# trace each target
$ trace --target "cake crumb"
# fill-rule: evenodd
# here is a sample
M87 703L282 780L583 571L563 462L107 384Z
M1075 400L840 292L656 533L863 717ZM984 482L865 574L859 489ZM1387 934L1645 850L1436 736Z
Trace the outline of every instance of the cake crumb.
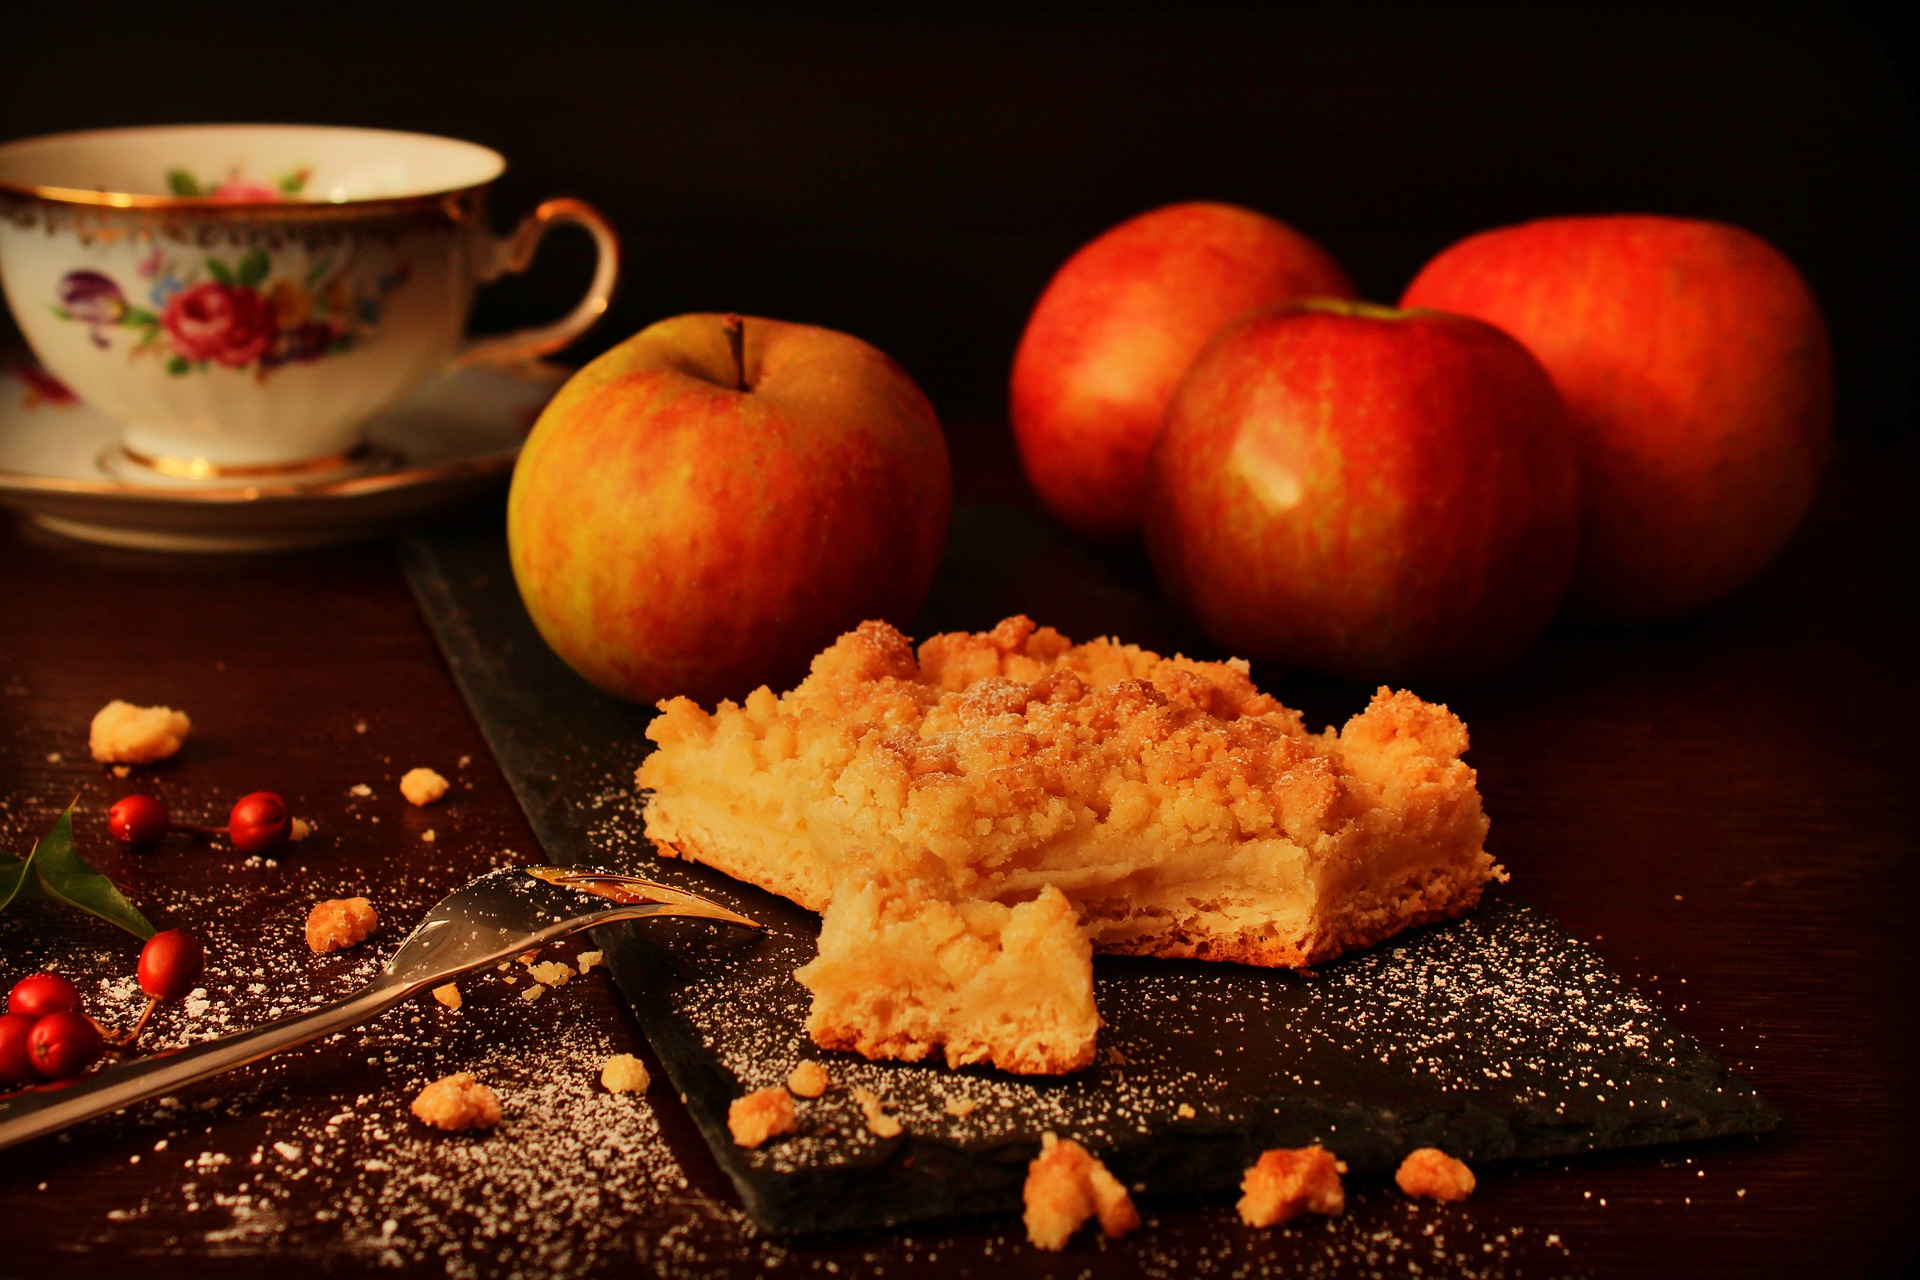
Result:
M795 1095L804 1098L819 1098L831 1084L827 1071L819 1062L804 1059L796 1065L789 1074L786 1084L789 1091Z
M164 706L142 707L117 699L111 701L97 712L90 725L89 746L93 758L98 762L128 765L153 763L174 756L188 736L191 728L190 718L184 713Z
M444 1077L426 1085L413 1100L409 1108L414 1116L428 1125L445 1130L490 1129L500 1121L502 1112L497 1095L470 1072L459 1072Z
M634 1055L622 1053L608 1058L603 1066L600 1078L601 1084L612 1093L620 1094L634 1092L644 1093L651 1084L650 1074L642 1061Z
M1115 1239L1140 1226L1140 1219L1124 1186L1076 1141L1058 1139L1052 1132L1043 1133L1041 1151L1030 1164L1023 1192L1023 1220L1029 1241L1037 1248L1059 1252L1078 1228L1090 1218L1097 1217L1104 1235Z
M577 970L579 974L584 975L593 967L602 963L604 959L604 951L596 950L580 952L577 957Z
M311 835L314 829L313 824L295 816L291 821L289 840L296 842L305 840Z
M519 993L521 999L530 1003L539 999L544 995L547 989L544 985L537 982L525 990Z
M435 841L436 837L435 831L429 827L421 834L420 839L422 842L431 843Z
M356 784L349 789L349 794L356 797L367 797L372 795L372 788L367 784Z
M432 769L424 767L417 767L408 771L400 780L399 787L404 797L415 806L425 806L437 802L446 795L450 785L447 779Z
M1197 1113L1190 1103L1181 1102L1176 1109L1176 1117L1183 1119L1191 1119L1196 1117Z
M563 961L547 961L528 964L528 972L535 981L550 987L563 985L575 975L574 969Z
M111 773L117 778L123 779L129 776L131 772L131 766L123 764L117 764L112 766Z
M306 923L306 942L314 953L323 953L357 945L373 932L379 920L369 898L357 897L324 901L313 906Z
M777 1086L758 1090L734 1100L729 1106L728 1127L736 1144L750 1149L757 1148L770 1139L794 1132L798 1127L792 1096L783 1088Z
M1395 1175L1396 1184L1406 1195L1446 1201L1464 1200L1473 1192L1477 1181L1467 1165L1436 1148L1424 1147L1412 1151L1402 1162Z
M450 982L432 989L432 995L441 1004L451 1010L456 1011L462 1008L463 1000L457 984Z
M956 1096L949 1096L945 1099L944 1108L946 1114L955 1118L965 1118L973 1113L978 1107L977 1100Z
M898 1136L903 1131L899 1119L883 1111L883 1104L879 1096L869 1089L855 1087L850 1092L864 1113L866 1126L875 1135L884 1139Z
M1334 1216L1344 1211L1345 1203L1341 1175L1347 1171L1347 1165L1317 1143L1303 1148L1266 1150L1245 1172L1241 1184L1243 1195L1236 1206L1243 1222L1254 1227L1272 1227L1307 1212Z

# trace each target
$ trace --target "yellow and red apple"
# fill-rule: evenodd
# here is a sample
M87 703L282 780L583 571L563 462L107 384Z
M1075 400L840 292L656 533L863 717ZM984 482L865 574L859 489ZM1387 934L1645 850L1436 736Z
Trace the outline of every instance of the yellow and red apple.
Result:
M1817 302L1793 265L1765 241L1741 228L1705 221L1657 216L1555 217L1478 234L1448 248L1425 266L1403 295L1402 306L1438 308L1473 315L1500 327L1528 347L1551 374L1566 403L1580 450L1584 504L1582 546L1569 604L1589 616L1629 622L1677 616L1724 596L1757 573L1782 549L1808 510L1831 445L1832 377L1826 330Z
M591 362L562 388L535 425L515 469L508 505L508 540L515 580L536 627L559 656L594 685L621 697L649 701L682 694L706 701L743 695L761 683L789 684L804 673L809 657L867 618L907 624L932 585L952 510L950 471L942 430L925 395L895 362L857 338L813 326L702 313L661 321Z
M1147 457L1173 389L1200 348L1228 321L1251 310L1310 296L1352 297L1354 288L1337 263L1314 241L1271 217L1224 203L1181 203L1147 212L1118 225L1081 248L1061 267L1039 299L1018 347L1012 371L1010 411L1014 435L1026 473L1047 508L1068 527L1095 541L1120 544L1138 538Z
M1578 475L1563 406L1547 374L1519 343L1486 323L1459 316L1322 300L1257 313L1230 324L1199 354L1175 393L1149 458L1144 531L1155 570L1169 594L1220 644L1242 656L1364 680L1473 679L1498 671L1529 647L1550 622L1572 572L1578 526Z

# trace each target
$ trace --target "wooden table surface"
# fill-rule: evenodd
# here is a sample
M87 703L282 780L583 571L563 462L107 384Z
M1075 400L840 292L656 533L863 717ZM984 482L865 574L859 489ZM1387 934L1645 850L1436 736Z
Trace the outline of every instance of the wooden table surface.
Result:
M1461 1207L1411 1205L1386 1185L1355 1185L1346 1216L1269 1233L1242 1229L1229 1206L1148 1207L1146 1228L1118 1245L1081 1236L1064 1255L1040 1255L1003 1219L821 1241L767 1240L753 1233L671 1091L657 1082L644 1101L610 1098L590 1084L607 1052L647 1052L602 972L525 1001L526 978L472 980L459 1014L422 1001L349 1036L0 1156L0 1275L301 1275L393 1267L433 1274L1425 1275L1896 1275L1915 1258L1916 1029L1915 699L1911 497L1920 471L1911 452L1842 453L1808 525L1780 562L1735 598L1697 618L1648 632L1558 627L1518 671L1483 688L1441 691L1469 723L1497 851L1524 899L1551 912L1768 1095L1788 1123L1764 1138L1485 1170L1477 1195ZM0 519L0 846L21 855L74 795L79 849L157 921L199 930L212 950L205 997L159 1020L162 1043L254 1021L351 988L433 899L479 870L538 852L383 543L279 557L167 557L79 546ZM135 789L163 796L179 816L215 822L243 791L280 790L317 833L254 865L216 841L130 857L105 838L104 809ZM133 942L103 925L32 902L0 916L0 979L52 962L80 978L101 1017L130 1015ZM186 708L195 732L177 760L120 780L87 756L89 717L112 697ZM422 1080L471 1065L501 1088L508 1120L489 1138L438 1138L409 1121L405 1104ZM356 891L376 899L384 926L362 953L312 957L298 935L310 903ZM961 458L962 497L1022 500L1003 444ZM1322 721L1358 710L1362 690L1280 679L1276 691ZM397 795L399 775L430 763L456 783L443 805L415 810Z

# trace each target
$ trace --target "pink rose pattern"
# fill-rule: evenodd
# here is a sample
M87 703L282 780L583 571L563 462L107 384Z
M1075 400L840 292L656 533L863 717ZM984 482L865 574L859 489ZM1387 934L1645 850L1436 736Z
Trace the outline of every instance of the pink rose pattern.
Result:
M356 280L320 261L303 278L285 277L269 281L270 259L257 248L233 263L211 255L191 264L173 259L158 249L138 265L142 285L128 291L97 270L71 270L61 281L52 310L63 319L87 325L95 345L110 346L106 333L119 328L136 333L133 355L162 354L169 374L185 375L218 367L252 371L260 380L284 365L310 362L351 349L375 336L388 293L408 281L411 267L406 262L374 280ZM128 300L144 286L143 306Z

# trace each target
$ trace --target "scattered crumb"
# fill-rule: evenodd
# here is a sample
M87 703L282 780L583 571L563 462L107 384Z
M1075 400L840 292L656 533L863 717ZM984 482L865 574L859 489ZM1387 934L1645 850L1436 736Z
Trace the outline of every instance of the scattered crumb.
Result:
M524 965L531 965L538 960L542 950L537 947L520 954L517 958L518 962ZM502 968L506 967L503 963Z
M529 975L537 982L549 986L562 986L575 975L574 969L563 961L547 961L528 964Z
M356 945L365 939L377 925L379 919L368 898L358 897L324 901L315 905L306 921L306 941L314 953L324 953Z
M415 806L426 806L439 800L447 793L450 784L446 778L430 768L417 767L408 771L400 780L399 787L404 797Z
M51 764L57 764L62 762L63 757L61 752L56 751L47 753L46 757L46 761Z
M90 726L89 747L95 761L132 765L150 763L171 757L178 751L190 732L191 724L187 714L162 706L143 708L117 699L111 701L94 716Z
M1403 1161L1395 1175L1395 1182L1406 1195L1446 1201L1456 1201L1466 1199L1475 1189L1476 1179L1466 1164L1435 1148L1426 1147L1414 1150Z
M651 1082L649 1073L643 1062L635 1055L622 1053L608 1058L603 1066L600 1078L602 1085L611 1092L618 1094L634 1092L643 1093L649 1088Z
M530 1003L539 999L544 995L547 989L544 985L536 982L525 990L519 993L521 999Z
M131 767L124 764L117 764L112 767L111 773L116 777L124 779L130 775L131 771Z
M1043 1133L1041 1153L1030 1163L1023 1193L1025 1207L1023 1218L1029 1240L1036 1248L1059 1252L1078 1228L1091 1217L1097 1216L1104 1234L1115 1239L1140 1226L1140 1219L1124 1187L1076 1141L1058 1139L1052 1132Z
M1266 1150L1244 1174L1241 1185L1244 1194L1236 1204L1242 1221L1254 1227L1272 1227L1307 1212L1334 1216L1344 1211L1345 1203L1341 1177L1348 1167L1317 1143L1303 1148Z
M604 954L601 950L581 951L577 957L577 972L584 976L593 966L603 963Z
M826 1069L818 1062L806 1060L797 1064L790 1073L786 1082L788 1090L797 1096L805 1098L819 1098L831 1084Z
M372 795L372 788L367 784L356 784L349 789L349 794L358 797L366 797Z
M978 1103L973 1099L956 1096L950 1096L945 1099L944 1108L947 1115L957 1118L964 1118L972 1114L978 1108Z
M433 843L436 838L435 831L430 828L424 831L420 836L421 842Z
M1176 1109L1176 1117L1183 1119L1193 1119L1197 1114L1195 1110L1190 1104L1183 1102Z
M472 758L470 754L462 754L457 761L457 769L465 769L470 763Z
M420 1121L437 1128L452 1131L480 1128L489 1130L500 1121L502 1113L497 1095L487 1086L478 1082L471 1072L461 1072L444 1077L425 1086L411 1103L411 1111Z
M450 982L432 989L432 994L435 999L450 1010L458 1011L462 1006L463 1000L457 984Z
M792 1097L785 1089L776 1086L755 1091L733 1101L729 1107L728 1126L736 1145L748 1148L757 1148L770 1139L794 1132L798 1126Z
M357 720L353 726L355 734L363 734L367 732L368 728L367 722L363 720Z
M291 820L289 835L291 841L301 841L307 839L313 832L315 826L306 820L296 817Z
M889 1138L898 1136L902 1131L902 1126L898 1119L884 1111L882 1102L878 1095L868 1089L856 1087L851 1090L852 1096L864 1112L867 1128L878 1137Z

